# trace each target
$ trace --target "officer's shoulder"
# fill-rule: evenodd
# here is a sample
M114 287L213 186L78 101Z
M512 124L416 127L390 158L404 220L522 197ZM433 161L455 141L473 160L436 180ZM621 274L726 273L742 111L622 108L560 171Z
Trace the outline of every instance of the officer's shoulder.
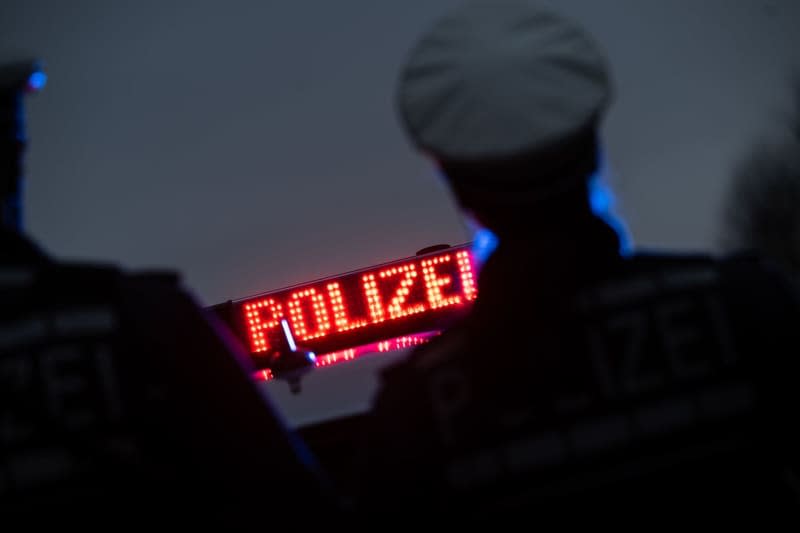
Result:
M118 285L122 275L121 271L118 266L110 263L67 261L52 261L31 267L31 282L29 289L34 290L33 294L40 294L49 299L63 297L69 299L77 298L79 300L97 295L110 295Z
M714 255L703 252L676 252L644 249L639 251L630 258L630 264L644 269L650 268L654 269L675 268L698 266L735 267L770 270L772 266L771 262L762 255L752 250L739 250L721 255Z
M127 284L139 286L162 287L177 287L180 282L180 275L175 271L163 269L157 270L127 270L114 263L70 261L60 261L51 263L45 267L37 269L39 279L46 283L55 283L60 284L67 288L71 286L84 288L94 286L102 287L115 286Z
M746 271L757 272L771 276L784 277L788 275L779 265L768 257L754 250L747 249L743 249L721 256L718 261L721 267L737 271Z
M45 275L60 276L91 279L97 276L101 277L106 276L119 276L122 272L120 267L114 263L100 262L72 261L55 261L50 263L45 267L38 269Z
M782 277L786 275L767 258L748 249L722 255L714 255L706 253L676 253L647 251L636 254L629 259L627 272L650 273L697 270L713 271L729 282L744 282L758 278L771 277Z
M715 280L729 291L737 293L744 298L753 298L761 300L778 300L786 302L800 302L800 288L796 278L768 257L753 250L743 249L719 255L701 254L688 254L648 253L636 254L630 262L631 269L640 272L668 272L702 270L713 275L708 278Z
M736 283L743 285L757 285L766 289L781 300L794 302L794 307L800 306L800 277L788 271L778 263L763 255L751 250L743 250L726 256L720 260L720 264L729 279Z
M131 282L146 285L166 287L179 287L182 278L178 272L170 270L144 270L142 271L133 271L125 273L125 279Z
M712 266L719 262L715 258L708 254L699 252L674 252L644 249L631 256L628 262L630 267L640 270L651 270L678 269L696 267Z

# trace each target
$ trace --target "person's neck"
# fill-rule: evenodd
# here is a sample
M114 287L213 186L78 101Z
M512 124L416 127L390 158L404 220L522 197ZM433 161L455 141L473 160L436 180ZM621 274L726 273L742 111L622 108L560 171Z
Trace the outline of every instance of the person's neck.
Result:
M619 238L613 229L602 220L592 215L578 220L561 220L559 224L548 227L537 226L526 233L518 233L500 236L497 248L489 258L481 273L495 280L491 283L516 283L512 280L496 279L509 277L525 278L525 283L536 283L538 279L564 279L578 277L582 279L601 274L606 265L614 264L621 259Z
M549 216L545 213L537 216L531 216L525 227L520 227L508 232L496 231L497 235L501 245L508 249L523 249L533 247L548 247L552 246L561 247L572 244L577 244L583 247L586 241L596 239L598 233L614 232L612 228L603 220L588 210L571 213L567 217L562 214ZM608 245L605 239L602 244Z

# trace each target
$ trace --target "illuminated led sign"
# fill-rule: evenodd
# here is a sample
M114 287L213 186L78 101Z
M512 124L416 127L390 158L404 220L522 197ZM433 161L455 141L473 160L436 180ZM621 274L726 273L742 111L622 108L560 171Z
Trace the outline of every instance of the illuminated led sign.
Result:
M250 350L256 365L278 347L285 335L280 322L287 322L298 346L322 355L414 334L439 330L452 320L463 314L477 295L477 289L473 262L468 245L462 245L258 295L220 305L213 308L228 323Z

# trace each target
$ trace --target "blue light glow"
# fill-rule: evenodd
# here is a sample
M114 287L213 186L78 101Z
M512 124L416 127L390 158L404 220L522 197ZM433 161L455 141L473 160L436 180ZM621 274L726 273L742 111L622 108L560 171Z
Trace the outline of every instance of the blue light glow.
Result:
M36 71L30 75L27 82L29 90L34 91L38 91L42 89L45 85L47 80L47 76L44 72Z
M293 351L298 351L295 343L294 337L292 333L287 319L281 319L281 325L290 348Z
M478 274L482 266L488 259L496 249L499 243L499 238L489 229L481 225L476 218L471 213L466 211L462 220L466 227L468 234L472 235L470 250L474 265L476 274Z
M483 264L496 249L499 243L498 237L489 229L481 227L476 230L473 235L473 241L471 251L475 259L479 264Z
M599 155L600 162L597 170L590 178L588 183L590 204L592 210L595 215L603 220L617 233L620 243L619 253L624 256L630 256L633 252L633 245L630 233L623 219L615 210L615 197L607 182L608 165L602 150Z
M316 354L313 352L308 352L307 355L308 360L313 363L316 362Z

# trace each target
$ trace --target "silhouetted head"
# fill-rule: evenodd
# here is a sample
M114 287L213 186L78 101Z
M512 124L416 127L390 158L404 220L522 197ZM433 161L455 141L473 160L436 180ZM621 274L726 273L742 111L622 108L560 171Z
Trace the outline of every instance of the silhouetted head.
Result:
M603 52L585 30L569 20L525 0L479 0L466 3L439 19L415 44L401 72L397 90L397 101L401 119L412 142L438 164L462 207L501 236L523 231L535 224L590 213L586 182L598 165L597 128L611 99L611 84Z

